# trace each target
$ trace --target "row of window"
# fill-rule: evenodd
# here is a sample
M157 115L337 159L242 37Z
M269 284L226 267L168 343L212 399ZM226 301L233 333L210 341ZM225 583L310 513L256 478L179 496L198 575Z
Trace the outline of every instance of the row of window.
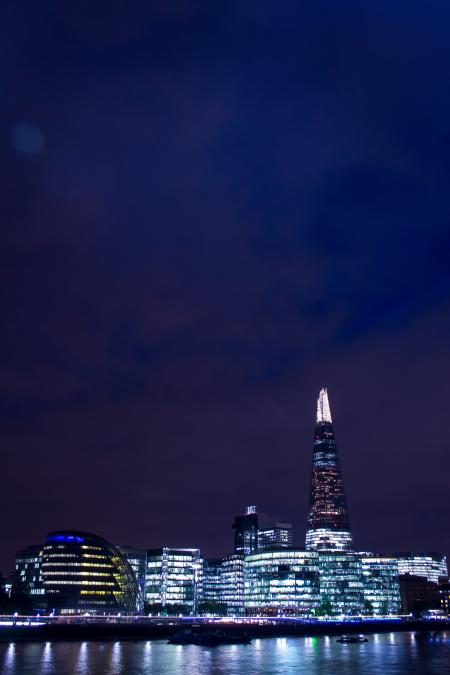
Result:
M49 576L58 576L64 578L68 576L79 576L100 577L106 577L111 578L111 572L103 572L77 571L71 572L69 571L62 570L60 571L45 571L45 579Z
M81 580L76 581L61 579L56 580L45 580L44 583L45 586L52 584L53 585L59 585L61 586L66 585L89 585L110 586L114 587L117 585L113 582L103 581Z
M42 566L43 568L54 567L64 567L62 568L71 567L86 567L93 568L114 569L112 564L108 562L103 563L85 562L66 562L58 561L52 562L48 561L43 563Z

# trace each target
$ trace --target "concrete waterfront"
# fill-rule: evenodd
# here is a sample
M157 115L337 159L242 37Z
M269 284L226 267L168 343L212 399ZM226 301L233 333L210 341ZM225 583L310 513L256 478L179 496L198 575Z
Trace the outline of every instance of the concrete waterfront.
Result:
M450 619L419 619L403 618L335 620L307 620L303 619L258 617L232 620L219 619L127 616L90 617L37 617L5 616L0 618L0 642L84 641L146 640L168 638L182 627L198 626L199 630L219 626L223 632L246 632L255 638L272 637L337 635L355 633L382 633L398 631L424 631L433 632L450 630Z

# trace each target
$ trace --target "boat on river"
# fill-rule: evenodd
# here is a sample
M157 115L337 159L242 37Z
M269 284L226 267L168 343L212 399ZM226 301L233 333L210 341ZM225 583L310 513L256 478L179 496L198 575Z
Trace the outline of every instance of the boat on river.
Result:
M203 630L201 631L188 628L174 634L168 639L169 644L191 644L205 646L215 646L229 644L249 644L252 638L245 632L239 633L233 633L219 629Z
M367 642L368 640L366 636L359 634L355 634L357 635L343 635L339 637L336 641L340 643L349 644L356 643L360 643Z

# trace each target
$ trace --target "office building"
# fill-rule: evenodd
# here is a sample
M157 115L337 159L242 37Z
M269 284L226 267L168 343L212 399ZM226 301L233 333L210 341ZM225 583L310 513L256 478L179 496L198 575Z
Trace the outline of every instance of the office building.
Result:
M139 612L144 612L145 577L146 573L146 550L127 546L118 546L117 548L126 559L130 565L132 569L136 579L138 590L136 601L136 610Z
M42 572L42 559L43 547L40 545L33 545L18 551L17 550L12 581L12 594L22 594L28 596L34 609L45 609L46 605L46 600Z
M239 554L233 554L224 558L222 562L222 589L221 598L226 607L227 616L240 616L245 613L244 594L244 556Z
M258 529L258 543L257 550L261 551L284 548L291 548L293 543L292 536L292 525L289 523L281 522L277 522L270 526Z
M236 516L233 524L235 545L234 546L235 553L239 555L248 555L254 553L258 547L258 515L256 510L256 506L247 506L244 515Z
M398 559L399 574L404 575L408 574L416 576L424 577L429 581L437 584L440 577L448 577L448 569L446 556L435 552L425 553L415 553L410 552L394 554L394 557Z
M223 616L227 615L227 607L224 601L223 594L223 562L221 558L209 558L203 560L203 580L202 595L200 605L200 613Z
M202 594L203 565L199 549L165 547L165 548L147 550L145 589L145 610L151 614L191 616L197 613Z
M344 486L337 449L327 391L322 389L318 399L313 451L313 462L309 513L307 522L306 545L306 550L331 551L341 551L352 550L352 537L344 490Z
M421 615L420 613L427 610L438 609L441 607L441 598L438 584L428 580L425 576L413 575L407 573L399 576L402 611L405 614Z
M285 616L290 615L296 616L311 615L318 610L320 603L319 556L318 552L293 549L275 550L260 551L245 558L244 568L245 590L245 609L247 615Z
M361 559L357 554L346 552L319 552L320 604L319 613L332 616L349 615L360 615L364 610L364 589Z
M375 556L371 554L360 554L364 591L364 613L370 615L386 615L399 614L401 610L400 591L398 568L398 563L395 558L379 556Z
M42 553L42 576L47 599L48 609L63 613L93 612L98 613L107 613L128 611L132 612L136 610L137 583L133 572L128 562L121 554L118 549L100 537L88 533L68 530L49 533Z

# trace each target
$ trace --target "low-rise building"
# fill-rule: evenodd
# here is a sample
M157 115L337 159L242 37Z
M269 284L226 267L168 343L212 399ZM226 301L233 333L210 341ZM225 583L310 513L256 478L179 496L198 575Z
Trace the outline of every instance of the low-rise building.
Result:
M441 603L438 584L428 580L423 576L408 574L404 574L399 576L402 612L406 614L411 613L417 615L424 611L432 609L440 609Z
M151 614L183 615L187 616L196 614L202 595L202 587L203 567L199 549L183 548L165 548L147 550L145 585L145 610Z
M440 602L440 608L446 615L450 615L450 585L448 577L444 578L441 578L438 587L438 591Z
M260 551L245 558L244 572L245 586L245 610L247 615L265 615L278 616L293 615L297 616L313 614L318 608L320 603L319 556L317 552L294 549L278 549L280 550Z
M362 572L361 557L354 553L348 552L320 552L319 561L320 593L320 604L319 613L332 616L347 615L360 615L364 610L364 588Z
M48 609L63 613L81 613L88 612L101 613L132 612L136 610L137 583L129 563L116 547L94 534L70 530L63 530L49 533L42 553L42 575Z
M245 613L244 594L244 555L233 554L224 558L222 564L222 600L226 607L227 616L240 616Z
M364 613L374 615L384 615L399 614L401 609L399 577L398 570L398 563L397 559L389 557L377 556L370 554L361 554L361 560L363 583L363 591Z
M200 614L206 614L224 616L227 614L227 607L223 595L223 560L220 558L205 558L203 562L203 580L202 595L199 610Z
M18 594L26 595L31 602L32 609L45 609L46 605L46 599L42 573L42 565L43 545L32 545L16 552L15 567L13 574L11 592L13 595Z
M398 553L393 556L398 560L399 574L404 575L409 574L409 575L425 577L429 581L437 584L440 577L448 577L448 569L446 556L442 554L434 552L424 553L416 553L408 552L406 553Z
M144 549L135 548L128 546L117 546L118 549L122 555L126 558L132 569L135 576L138 588L138 591L136 599L136 610L141 613L144 609L145 582L146 568L146 561L147 551Z

